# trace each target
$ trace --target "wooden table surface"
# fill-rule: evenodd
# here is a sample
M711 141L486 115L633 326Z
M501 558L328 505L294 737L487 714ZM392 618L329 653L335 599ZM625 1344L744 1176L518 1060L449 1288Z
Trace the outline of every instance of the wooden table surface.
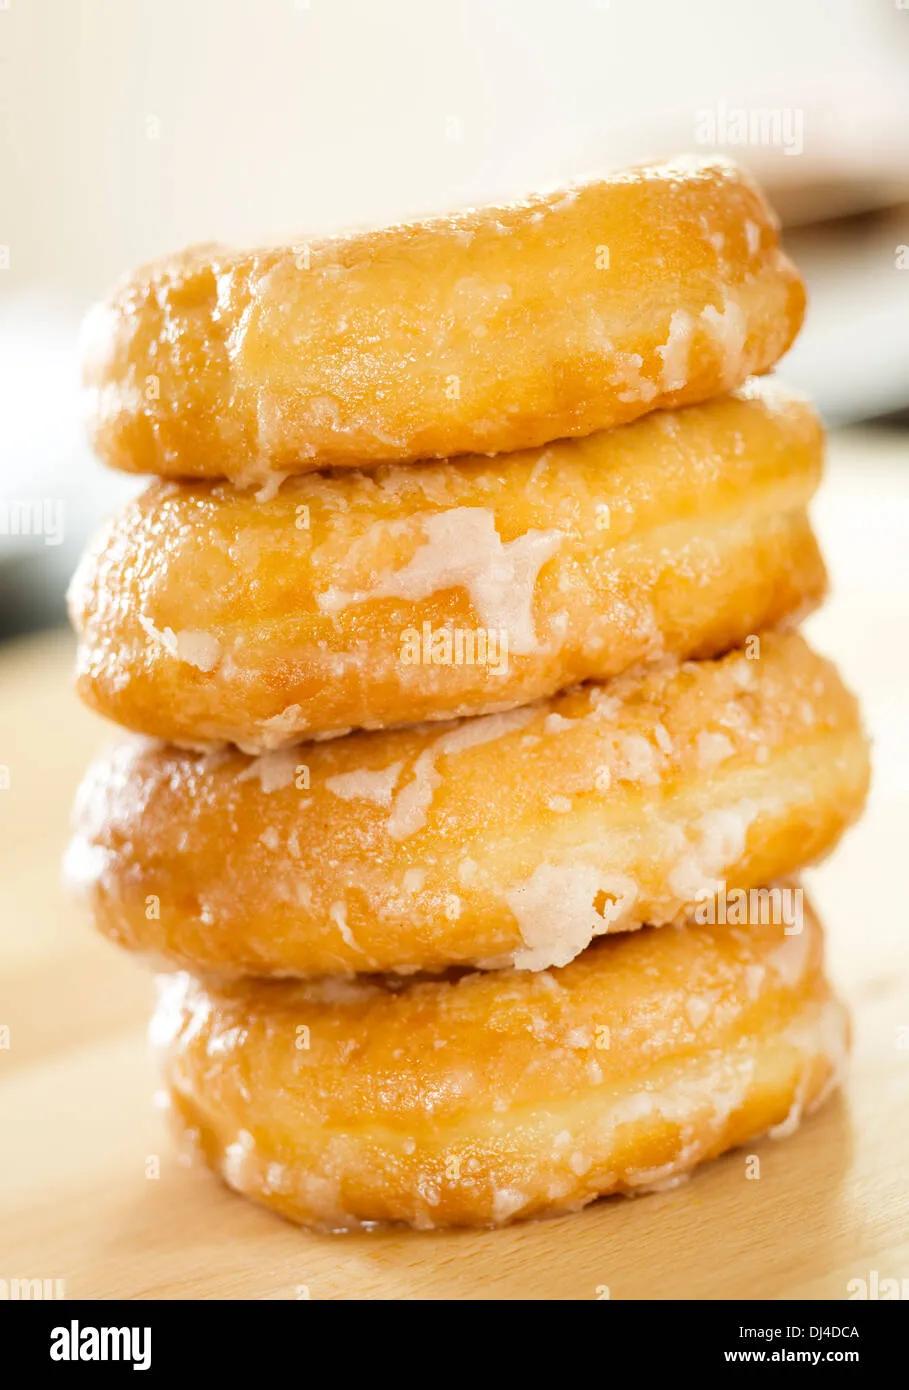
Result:
M72 791L91 753L113 732L80 708L69 688L72 642L60 632L0 648L0 763L9 767L9 787L0 791L0 1025L10 1030L0 1051L0 1278L63 1279L67 1296L97 1298L594 1299L607 1287L612 1298L844 1297L851 1278L909 1278L909 951L902 870L909 804L909 720L905 719L909 629L909 476L903 436L872 433L839 437L815 516L829 557L835 596L808 627L819 646L837 658L862 699L875 743L875 782L868 813L830 862L808 879L829 928L829 968L852 1008L856 1044L845 1092L786 1142L761 1142L761 1179L746 1181L744 1152L724 1156L674 1192L602 1202L575 1216L484 1233L382 1233L326 1238L301 1231L233 1196L205 1170L181 1165L152 1099L156 1082L144 1042L151 983L141 967L98 939L58 885Z

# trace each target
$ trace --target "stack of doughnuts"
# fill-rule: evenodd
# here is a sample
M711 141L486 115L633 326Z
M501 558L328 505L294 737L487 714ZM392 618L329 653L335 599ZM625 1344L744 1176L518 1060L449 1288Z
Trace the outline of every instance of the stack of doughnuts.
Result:
M206 245L138 271L88 317L84 366L93 442L106 463L157 478L109 522L84 557L71 588L81 697L135 735L96 761L79 793L68 863L103 934L164 968L154 1027L174 1118L230 1186L296 1220L330 1230L393 1220L419 1227L499 1224L675 1182L700 1162L766 1132L784 1135L836 1085L848 1041L845 1014L823 977L821 929L794 874L829 851L863 806L868 754L854 698L794 626L824 595L825 571L806 511L821 472L822 432L811 404L767 374L800 328L805 295L763 196L734 164L679 159L498 208L245 254Z

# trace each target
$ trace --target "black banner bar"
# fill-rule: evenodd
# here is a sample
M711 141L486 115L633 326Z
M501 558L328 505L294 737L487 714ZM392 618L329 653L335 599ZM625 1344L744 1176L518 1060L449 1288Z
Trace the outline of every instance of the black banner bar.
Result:
M339 1343L324 1343L314 1366L306 1349L313 1349L312 1334L326 1335L325 1311L316 1311L307 1300L280 1302L22 1301L0 1302L0 1325L8 1369L15 1365L17 1378L39 1369L63 1380L80 1371L146 1376L194 1373L229 1376L231 1385L241 1373L254 1373L260 1380L279 1370L284 1378L296 1367L302 1377L325 1375L323 1358L339 1352L338 1370L347 1375L357 1355L348 1335ZM905 1342L905 1306L880 1301L774 1302L616 1302L598 1307L584 1329L621 1339L623 1366L633 1365L644 1379L663 1369L681 1373L726 1367L747 1367L772 1371L790 1365L824 1369L835 1364L863 1372L891 1370ZM394 1346L398 1372L408 1379L421 1374L416 1363L428 1337L438 1335L451 1350L451 1327L437 1332L423 1321L400 1341L393 1325L382 1324L380 1341L369 1350L377 1374L386 1347ZM338 1330L349 1334L351 1319L363 1317L348 1310L339 1316ZM560 1329L557 1323L541 1335L555 1347ZM498 1323L497 1343L509 1332ZM522 1344L510 1343L509 1360Z

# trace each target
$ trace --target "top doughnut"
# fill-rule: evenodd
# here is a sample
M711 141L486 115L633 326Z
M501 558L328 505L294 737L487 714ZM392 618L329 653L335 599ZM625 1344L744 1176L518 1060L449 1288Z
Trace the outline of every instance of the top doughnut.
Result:
M372 231L242 253L211 244L157 262L133 274L85 321L84 366L92 441L105 462L127 471L199 478L226 477L242 486L319 468L522 449L624 423L655 409L704 401L773 366L799 330L806 296L798 273L780 249L775 216L749 176L727 160L683 158L668 164L640 167L521 202Z

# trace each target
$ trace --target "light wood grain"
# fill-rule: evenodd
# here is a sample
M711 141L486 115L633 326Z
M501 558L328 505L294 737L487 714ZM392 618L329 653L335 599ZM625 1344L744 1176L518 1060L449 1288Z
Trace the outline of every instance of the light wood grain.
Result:
M909 623L909 476L900 439L872 435L841 438L816 515L833 571L835 598L808 626L815 643L836 657L861 695L875 740L875 783L868 814L831 862L811 875L811 885L829 928L830 970L852 1007L856 1047L844 1094L787 1141L760 1143L761 1179L746 1179L744 1151L722 1158L675 1192L600 1203L577 1216L487 1233L414 1234L399 1232L332 1238L302 1232L232 1196L205 1170L182 1166L152 1099L156 1082L143 1040L152 985L142 969L96 938L57 886L73 787L93 750L113 733L79 708L69 689L70 641L61 633L21 642L0 651L0 762L10 767L11 786L0 794L0 1023L10 1027L10 1048L0 1051L0 1278L62 1278L71 1297L202 1298L453 1299L593 1299L607 1285L613 1298L843 1297L849 1280L877 1269L882 1277L909 1277L909 959L903 871L909 790L909 726L905 718Z

